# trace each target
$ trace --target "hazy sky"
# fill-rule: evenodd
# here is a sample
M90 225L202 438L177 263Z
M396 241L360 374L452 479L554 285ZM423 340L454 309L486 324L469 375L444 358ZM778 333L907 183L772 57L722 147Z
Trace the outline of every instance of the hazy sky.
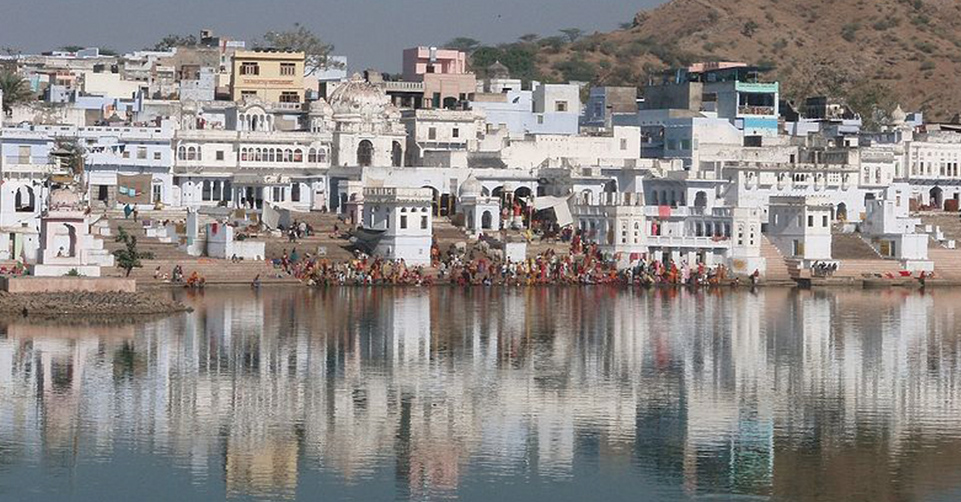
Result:
M146 48L168 33L197 33L202 28L211 28L217 33L251 41L269 30L282 30L299 21L336 47L336 53L349 56L351 70L373 67L386 71L399 71L402 48L419 45L439 45L457 36L467 36L489 43L511 41L526 33L553 35L561 28L577 27L587 31L607 31L632 20L636 11L661 3L665 0L439 0L0 0L3 5L0 21L0 47L13 47L26 52L37 52L67 45L101 46L123 51Z

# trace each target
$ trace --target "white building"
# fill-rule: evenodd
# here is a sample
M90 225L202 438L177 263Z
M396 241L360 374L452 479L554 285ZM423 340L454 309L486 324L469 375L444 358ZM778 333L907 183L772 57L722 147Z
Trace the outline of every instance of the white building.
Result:
M933 265L928 259L928 246L929 238L927 234L917 232L917 228L921 223L920 219L909 217L909 207L910 187L903 183L897 183L888 187L882 199L869 201L867 207L867 217L860 227L863 236L882 257L900 260L907 270L933 270Z
M833 207L826 197L800 196L793 197L777 196L770 199L766 235L784 256L806 261L828 260L832 258L831 250L832 242L831 226L832 222L831 214Z
M393 260L403 260L410 265L430 265L430 252L432 241L432 215L431 206L432 196L429 190L417 188L375 188L364 188L363 222L362 227L370 238L368 242L374 255Z

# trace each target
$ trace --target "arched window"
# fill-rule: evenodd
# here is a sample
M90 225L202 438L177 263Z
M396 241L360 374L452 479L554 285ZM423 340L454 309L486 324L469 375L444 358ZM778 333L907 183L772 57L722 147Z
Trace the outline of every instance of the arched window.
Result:
M373 144L368 140L363 140L358 144L357 155L357 164L360 166L371 166L373 158Z
M326 150L322 148L318 150L318 161L319 163L323 163L327 161L327 155Z
M247 161L248 159L248 149L246 148L242 148L241 151L241 161Z
M187 148L187 160L196 160L196 151L195 147L192 146Z
M292 158L292 153L291 149L285 149L283 155L283 161L286 162L291 162Z
M260 148L256 148L255 151L254 160L259 162L262 161L262 152Z
M268 150L268 161L271 162L275 162L276 160L276 149L272 148Z
M293 162L298 163L304 162L303 161L303 150L298 148L299 149L294 150L293 157Z
M403 152L400 144L398 141L394 141L392 145L392 156L391 154L392 162L392 166L396 167L400 167L402 163Z
M182 146L181 145L178 149L178 160L185 160L186 158L186 147Z
M308 151L308 162L310 163L314 163L318 162L317 152L315 148L310 148Z

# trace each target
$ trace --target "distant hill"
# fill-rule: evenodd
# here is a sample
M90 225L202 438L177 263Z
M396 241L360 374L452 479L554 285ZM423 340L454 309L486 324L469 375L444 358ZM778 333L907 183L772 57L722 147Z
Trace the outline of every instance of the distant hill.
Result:
M907 110L923 110L928 118L946 120L961 111L961 0L674 0L655 9L638 13L631 27L608 33L593 33L571 42L555 36L525 45L535 47L536 75L551 80L589 80L600 84L644 86L649 77L667 69L697 61L741 61L773 67L770 78L782 81L782 95L797 101L808 96L826 94L847 99L850 105L867 117L874 108L889 112L898 102Z

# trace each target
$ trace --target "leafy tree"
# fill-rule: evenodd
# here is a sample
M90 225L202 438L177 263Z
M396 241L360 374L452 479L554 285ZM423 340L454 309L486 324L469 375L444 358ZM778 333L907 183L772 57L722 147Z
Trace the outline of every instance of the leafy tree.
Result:
M137 241L136 236L131 236L121 227L116 238L116 242L124 242L125 248L113 251L117 261L117 266L125 271L125 277L128 277L133 268L142 268L141 259L150 259L154 256L150 253L137 251Z
M538 40L541 37L537 34L533 33L531 33L520 36L518 40L523 43L532 43Z
M555 53L560 51L566 41L565 37L557 36L550 36L552 37L547 37L540 40L539 43L542 47L549 47L550 50Z
M62 46L58 49L61 51L68 52L76 52L84 49L84 47L83 46L75 45L68 45L64 46Z
M571 43L575 42L578 39L583 35L583 31L578 28L565 28L565 29L558 30L565 35Z
M309 29L296 22L291 30L277 32L273 31L268 32L263 35L263 43L265 47L270 47L301 52L305 52L305 74L309 76L318 71L327 68L340 66L339 62L331 61L331 56L334 46L323 41Z
M9 72L0 72L0 91L2 91L3 107L3 112L10 112L13 105L27 102L32 99L33 94L26 80L16 73L7 71Z
M554 69L560 72L564 80L569 81L580 81L589 82L594 80L597 74L596 68L590 63L580 59L573 59L558 62L554 64Z
M462 51L469 54L473 52L481 46L480 41L467 37L457 37L444 44L445 48Z
M173 48L180 47L195 47L198 43L197 38L192 34L186 35L186 36L174 34L169 34L164 37L152 47L152 50L157 51L166 51Z
M750 20L743 25L741 32L743 35L749 38L753 37L756 31L759 27L758 23L753 20Z

